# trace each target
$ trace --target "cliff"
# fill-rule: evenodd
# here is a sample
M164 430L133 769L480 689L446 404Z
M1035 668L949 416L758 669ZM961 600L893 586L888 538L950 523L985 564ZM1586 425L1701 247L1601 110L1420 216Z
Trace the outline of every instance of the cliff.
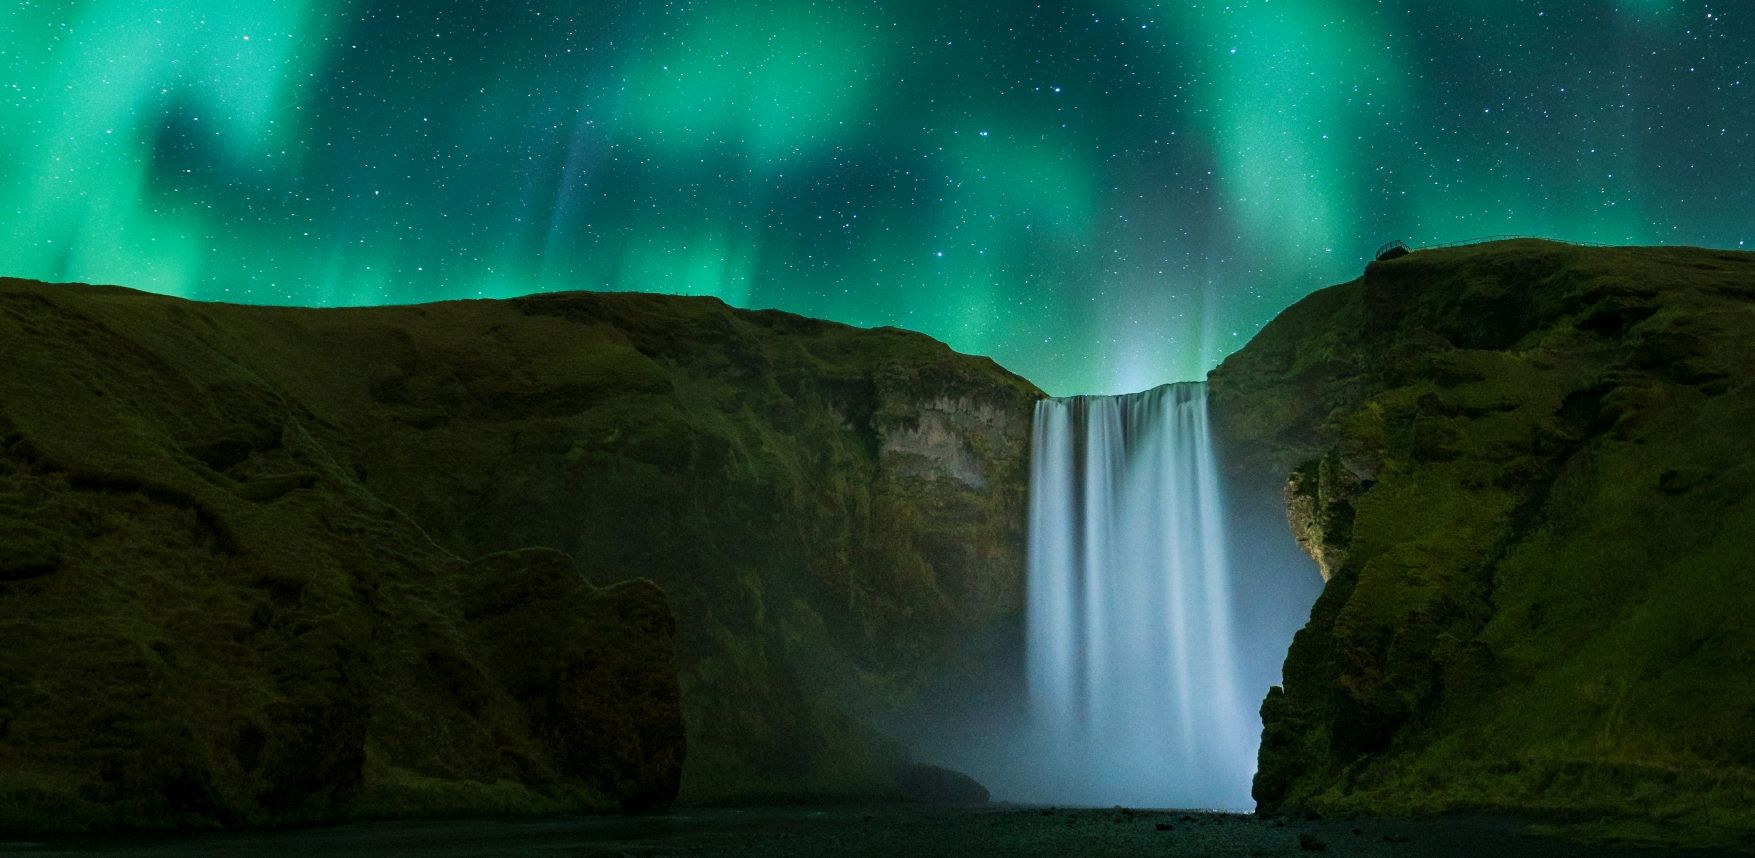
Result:
M1263 811L1394 814L1477 808L1646 818L1697 826L1755 829L1755 625L1755 535L1755 255L1690 249L1589 249L1535 240L1422 252L1369 266L1361 279L1315 293L1283 313L1211 376L1215 416L1232 452L1248 467L1285 473L1293 533L1322 567L1328 583L1286 658L1283 683L1262 704L1265 729L1254 793Z
M906 331L856 329L774 312L737 312L712 299L577 293L405 307L319 310L200 304L117 288L0 281L0 736L4 824L14 828L268 822L348 815L612 807L786 793L896 793L906 754L869 725L910 710L920 689L972 668L962 644L1015 621L1021 599L1028 418L1037 390L994 365Z

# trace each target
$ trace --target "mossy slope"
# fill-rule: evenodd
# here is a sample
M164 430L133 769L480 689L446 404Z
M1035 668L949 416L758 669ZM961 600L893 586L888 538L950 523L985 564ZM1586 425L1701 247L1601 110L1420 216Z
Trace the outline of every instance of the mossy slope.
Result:
M653 807L670 803L678 789L683 751L672 614L661 590L643 581L594 588L557 551L525 550L465 562L360 481L334 418L278 379L304 368L243 355L265 338L226 327L234 308L210 308L120 291L0 281L0 772L0 829L22 830L270 824L375 814Z
M256 715L320 744L333 735L361 735L337 771L291 744L283 752L312 768L300 783L369 811L537 807L570 784L591 803L662 801L642 766L674 776L682 756L673 708L677 676L689 735L684 794L697 801L753 794L894 791L904 754L867 725L910 708L916 689L962 669L959 642L1014 619L1021 596L1022 507L1029 408L1039 392L994 365L905 331L860 330L779 313L735 311L712 299L573 293L514 300L346 310L307 310L199 304L124 290L0 281L0 401L13 495L0 495L5 656L1 657L0 753L40 756L44 791L90 791L72 780L103 768L81 756L90 744L124 745L131 724L171 733L164 759L256 758L282 752L232 735ZM19 719L52 722L92 700L160 695L180 709L98 717L58 746ZM58 643L48 629L77 626L90 638ZM323 804L308 794L288 810L262 805L271 817ZM677 661L671 661L666 594L675 613ZM239 796L268 789L238 772ZM183 722L207 724L214 735L180 735ZM585 712L603 735L569 728ZM588 581L651 580L595 591ZM224 813L253 820L261 800Z
M1331 577L1285 664L1285 685L1267 698L1256 796L1262 809L1399 814L1479 807L1638 816L1695 825L1755 829L1755 531L1755 255L1688 249L1587 249L1533 240L1413 254L1369 267L1361 279L1316 293L1288 310L1211 376L1220 429L1252 465L1287 472L1294 531Z

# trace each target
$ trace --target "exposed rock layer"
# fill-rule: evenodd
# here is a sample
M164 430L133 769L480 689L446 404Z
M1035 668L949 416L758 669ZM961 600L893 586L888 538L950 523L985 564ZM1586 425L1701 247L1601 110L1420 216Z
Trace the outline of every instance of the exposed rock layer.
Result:
M1284 472L1294 532L1330 580L1287 658L1284 690L1268 695L1256 795L1263 810L1393 813L1479 808L1630 814L1708 825L1755 827L1755 626L1746 621L1755 606L1755 359L1755 255L1687 249L1587 249L1531 240L1415 254L1369 266L1362 279L1318 292L1286 311L1211 376L1215 413L1232 451L1254 466Z
M504 301L343 310L307 310L198 304L121 289L0 282L0 709L0 766L13 823L178 824L388 813L662 805L677 792L687 722L686 796L699 799L770 793L896 792L906 764L902 752L867 725L907 710L921 685L967 669L958 643L1017 617L1029 414L1037 390L994 365L901 330L865 331L779 313L735 311L712 299L570 293ZM648 579L599 589L586 583Z

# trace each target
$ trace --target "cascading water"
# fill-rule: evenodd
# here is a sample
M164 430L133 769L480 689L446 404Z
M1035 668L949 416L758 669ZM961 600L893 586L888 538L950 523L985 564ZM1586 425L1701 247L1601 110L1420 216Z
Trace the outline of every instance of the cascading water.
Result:
M1259 726L1255 711L1261 689L1241 686L1219 477L1208 427L1206 385L1186 382L1123 396L1082 396L1041 401L1035 411L1030 501L1027 639L1028 722L1036 759L1029 800L1082 804L1247 809Z

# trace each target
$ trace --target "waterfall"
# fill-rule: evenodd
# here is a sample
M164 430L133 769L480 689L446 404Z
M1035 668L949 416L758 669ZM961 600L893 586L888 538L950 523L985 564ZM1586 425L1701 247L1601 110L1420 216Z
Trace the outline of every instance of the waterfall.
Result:
M1223 508L1208 421L1205 384L1186 382L1123 396L1082 396L1041 401L1035 410L1030 498L1026 673L1035 791L1027 800L1102 805L1247 809L1259 730L1256 706L1262 689L1241 685Z

